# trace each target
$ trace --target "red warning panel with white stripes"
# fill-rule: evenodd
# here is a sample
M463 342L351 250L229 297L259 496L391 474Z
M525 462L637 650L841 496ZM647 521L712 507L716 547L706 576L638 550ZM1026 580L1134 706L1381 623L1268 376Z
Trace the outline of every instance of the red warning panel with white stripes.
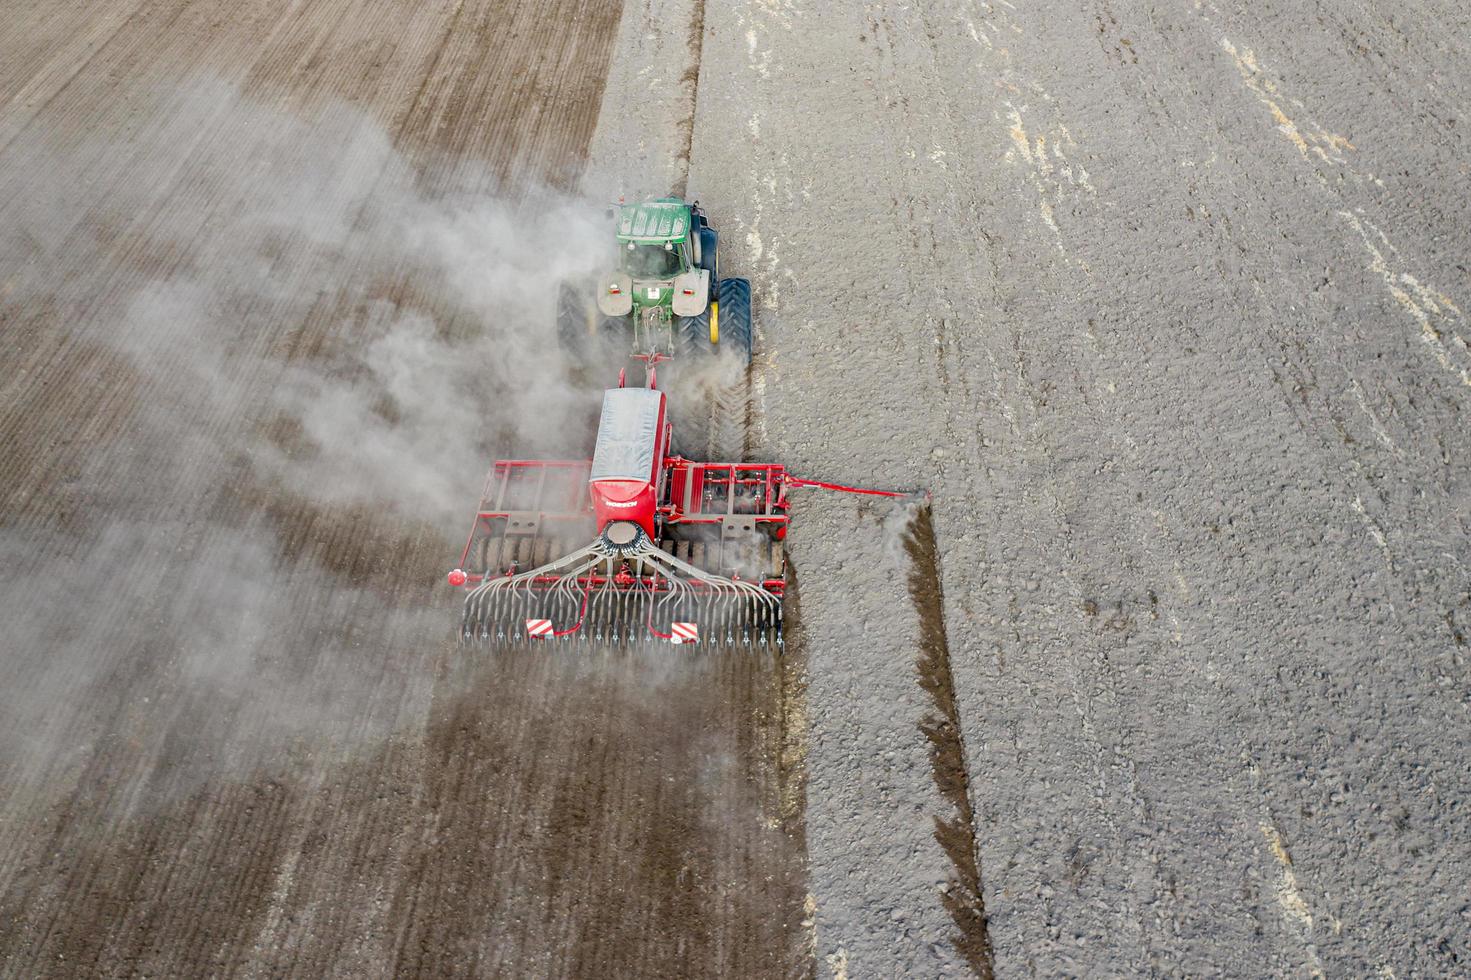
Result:
M698 627L696 623L674 622L671 626L671 642L678 644L685 643L698 643Z
M553 630L551 621L546 619L528 619L526 622L526 629L529 636L534 637L546 638L552 635Z

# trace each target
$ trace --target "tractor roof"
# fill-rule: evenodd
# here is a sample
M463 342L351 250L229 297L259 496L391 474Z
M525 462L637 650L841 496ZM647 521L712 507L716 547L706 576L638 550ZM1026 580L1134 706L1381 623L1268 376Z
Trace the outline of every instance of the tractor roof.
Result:
M690 209L687 203L677 198L665 198L638 204L626 205L621 208L618 225L617 237L620 242L654 242L681 241L688 236L690 224Z

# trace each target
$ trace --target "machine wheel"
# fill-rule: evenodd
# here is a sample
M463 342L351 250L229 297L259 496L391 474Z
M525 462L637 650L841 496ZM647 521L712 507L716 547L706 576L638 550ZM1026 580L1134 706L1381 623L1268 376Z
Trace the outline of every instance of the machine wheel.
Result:
M749 365L752 353L751 291L749 281L743 278L728 278L720 281L718 286L719 320L719 349L733 351L741 360L742 364Z
M763 542L766 568L764 572L765 577L779 579L784 577L785 562L782 542L773 540Z
M506 537L499 540L499 556L495 563L496 574L501 574L510 570L515 563L517 538Z
M488 576L495 575L496 569L492 565L498 561L500 549L501 537L485 536L479 543L476 556L479 568L482 574Z

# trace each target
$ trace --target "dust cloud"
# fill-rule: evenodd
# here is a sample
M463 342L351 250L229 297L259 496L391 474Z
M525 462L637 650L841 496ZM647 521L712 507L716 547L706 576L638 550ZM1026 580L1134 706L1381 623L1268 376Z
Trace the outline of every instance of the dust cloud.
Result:
M11 172L32 175L4 232L6 264L18 267L6 305L22 308L53 304L75 339L124 353L156 404L169 410L145 420L146 435L191 438L207 421L224 420L232 430L209 438L249 453L256 468L281 479L293 490L330 504L359 499L441 519L461 514L495 444L579 453L591 400L568 384L552 323L558 286L606 263L608 238L599 207L549 190L520 188L504 194L471 166L440 177L396 153L382 125L349 106L328 105L301 116L246 100L224 83L208 81L167 102L158 145L133 151L173 186L198 187L199 208L171 208L152 221L129 221L150 211L156 174L100 187L88 179L88 162L104 149L37 147ZM207 124L239 136L202 144L182 137ZM57 266L111 272L58 283ZM282 428L300 437L281 444Z
M400 722L405 684L425 703L453 616L441 574L454 563L489 463L498 453L584 455L599 400L570 383L555 340L556 291L608 262L603 207L547 188L503 188L473 163L407 160L380 122L343 103L299 109L249 100L228 83L204 79L154 95L123 132L99 132L78 142L35 131L7 148L0 183L0 310L5 428L16 444L17 482L0 493L0 613L9 625L5 658L14 680L0 691L0 774L36 789L65 775L70 758L113 740L185 739L187 746L160 746L181 789L191 771L249 766L288 739L377 739ZM58 431L54 398L89 399L93 416L80 430ZM58 744L90 712L97 744ZM38 380L59 361L73 365L62 382Z

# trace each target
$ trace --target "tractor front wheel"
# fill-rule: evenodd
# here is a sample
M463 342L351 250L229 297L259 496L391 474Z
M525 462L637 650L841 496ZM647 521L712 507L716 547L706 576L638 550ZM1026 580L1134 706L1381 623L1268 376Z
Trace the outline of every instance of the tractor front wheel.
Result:
M715 302L718 298L718 236L715 230L703 225L698 231L698 240L700 247L700 253L699 267L708 272L709 290L709 299Z

